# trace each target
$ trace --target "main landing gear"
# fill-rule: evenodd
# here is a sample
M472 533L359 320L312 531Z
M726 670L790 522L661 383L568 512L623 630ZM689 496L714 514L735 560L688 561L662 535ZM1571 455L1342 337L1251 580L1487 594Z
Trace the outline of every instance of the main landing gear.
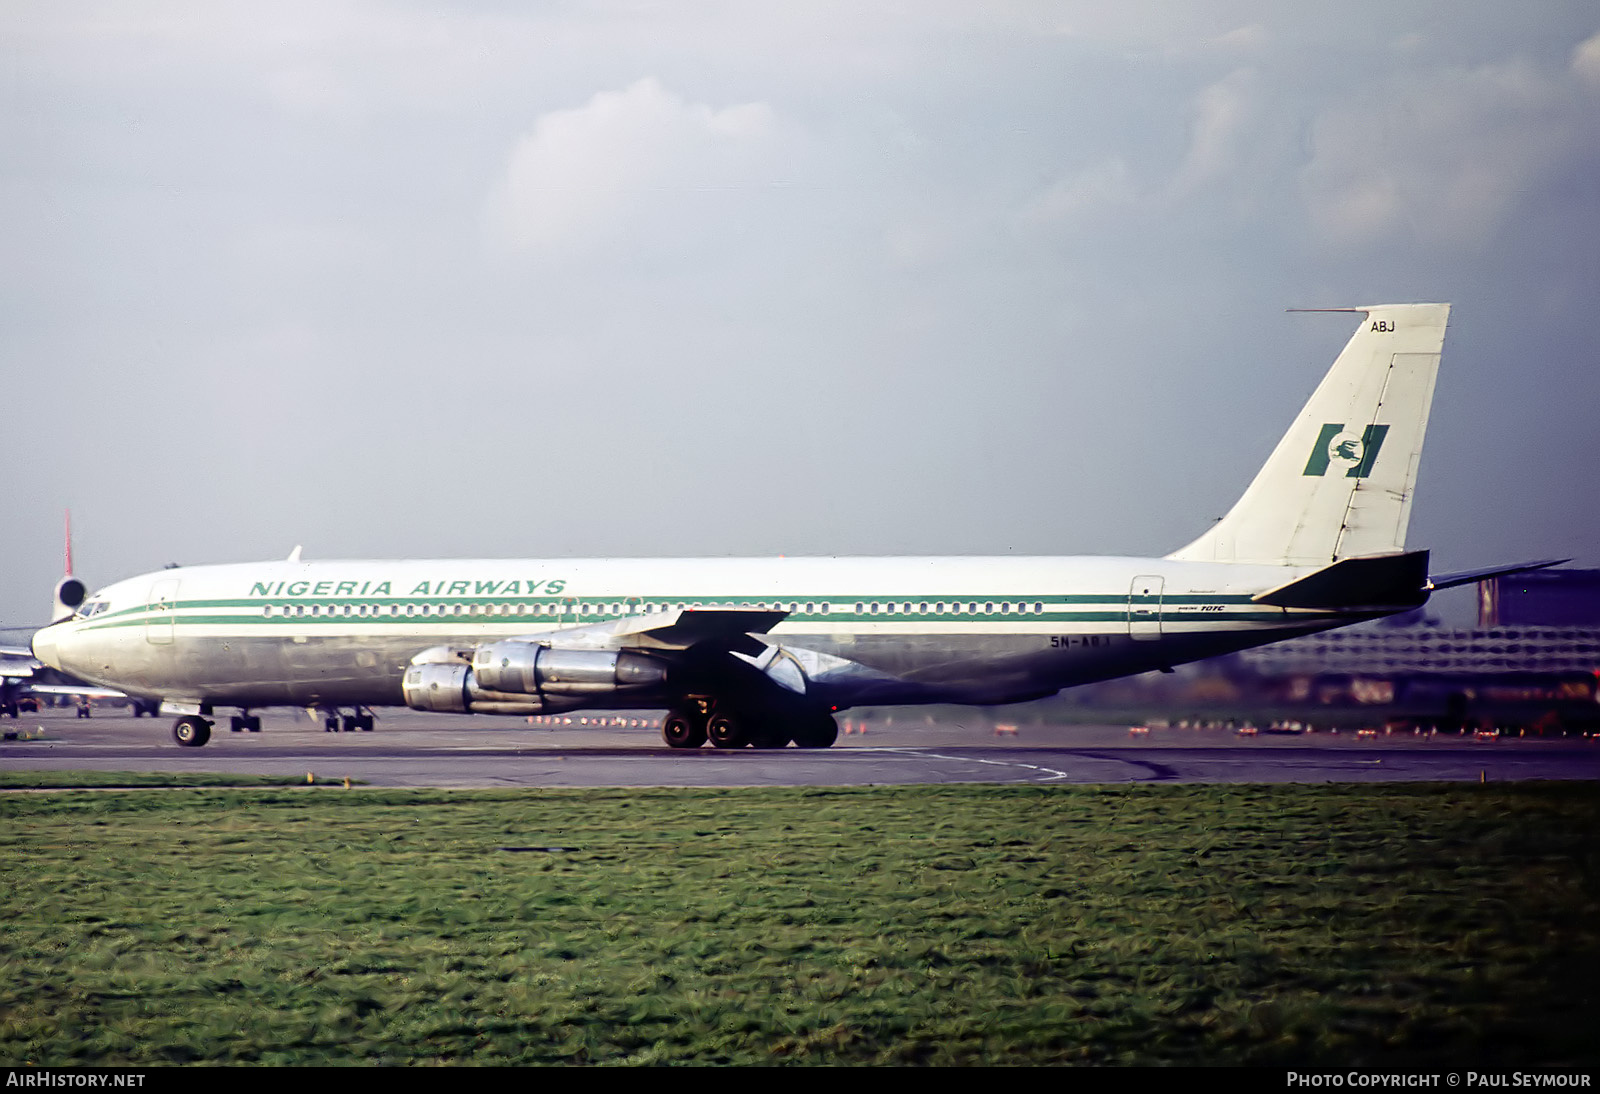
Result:
M838 728L830 712L815 709L779 710L733 707L713 700L693 699L668 712L662 726L663 738L668 746L677 749L699 748L708 741L718 749L756 748L769 749L786 747L791 741L799 748L823 748L831 746L837 740Z
M374 731L375 719L371 712L358 707L352 714L341 716L335 711L326 711L324 718L324 731L330 733L339 732Z

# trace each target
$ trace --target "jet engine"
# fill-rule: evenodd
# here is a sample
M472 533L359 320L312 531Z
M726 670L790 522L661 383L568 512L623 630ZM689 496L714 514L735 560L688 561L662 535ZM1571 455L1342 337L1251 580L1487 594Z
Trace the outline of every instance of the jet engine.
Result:
M623 697L660 687L666 682L667 664L655 658L631 651L562 649L530 641L506 640L473 649L434 647L415 656L403 679L403 693L408 707L423 711L516 714L546 713L592 706L610 696Z
M69 573L59 580L54 590L51 617L51 622L57 622L71 617L86 598L87 589L84 584Z

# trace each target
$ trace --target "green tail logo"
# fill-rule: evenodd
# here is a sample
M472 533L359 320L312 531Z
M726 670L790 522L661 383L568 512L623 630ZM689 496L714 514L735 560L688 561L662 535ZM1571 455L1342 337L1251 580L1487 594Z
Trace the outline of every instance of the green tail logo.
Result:
M1359 436L1346 432L1344 423L1328 423L1323 425L1303 472L1304 476L1321 476L1327 474L1331 467L1345 469L1345 476L1351 478L1364 478L1370 474L1389 429L1389 425L1375 424L1368 425Z

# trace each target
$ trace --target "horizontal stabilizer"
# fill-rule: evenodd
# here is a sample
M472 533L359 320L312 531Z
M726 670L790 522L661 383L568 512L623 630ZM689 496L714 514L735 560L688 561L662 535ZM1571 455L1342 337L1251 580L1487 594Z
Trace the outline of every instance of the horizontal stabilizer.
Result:
M1501 576L1547 568L1571 561L1571 559L1553 559L1468 571L1450 573L1431 578L1428 584L1429 591L1442 590Z
M1419 551L1402 554L1345 559L1278 588L1254 597L1254 602L1285 608L1348 610L1363 608L1390 608L1421 605L1427 600L1429 551Z

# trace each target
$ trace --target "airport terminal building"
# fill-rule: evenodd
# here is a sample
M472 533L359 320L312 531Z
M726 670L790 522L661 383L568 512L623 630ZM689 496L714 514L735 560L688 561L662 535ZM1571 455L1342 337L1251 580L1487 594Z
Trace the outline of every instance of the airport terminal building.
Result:
M1510 626L1463 630L1424 624L1413 626L1384 626L1332 632L1295 639L1241 653L1240 660L1262 676L1279 676L1299 673L1426 674L1457 676L1542 675L1592 676L1600 666L1600 627Z
M1205 724L1242 724L1290 719L1317 726L1436 728L1450 730L1493 728L1513 732L1600 732L1600 570L1550 570L1483 581L1479 589L1479 623L1473 628L1443 627L1420 611L1368 624L1279 642L1185 666L1170 674L1155 673L1067 690L1057 699L1077 717L1118 716L1182 719Z
M1600 570L1552 570L1489 579L1479 584L1479 625L1473 629L1442 628L1419 613L1363 627L1308 636L1238 654L1235 678L1248 690L1311 706L1390 706L1397 715L1424 720L1438 714L1446 724L1502 724L1588 730L1600 728Z

